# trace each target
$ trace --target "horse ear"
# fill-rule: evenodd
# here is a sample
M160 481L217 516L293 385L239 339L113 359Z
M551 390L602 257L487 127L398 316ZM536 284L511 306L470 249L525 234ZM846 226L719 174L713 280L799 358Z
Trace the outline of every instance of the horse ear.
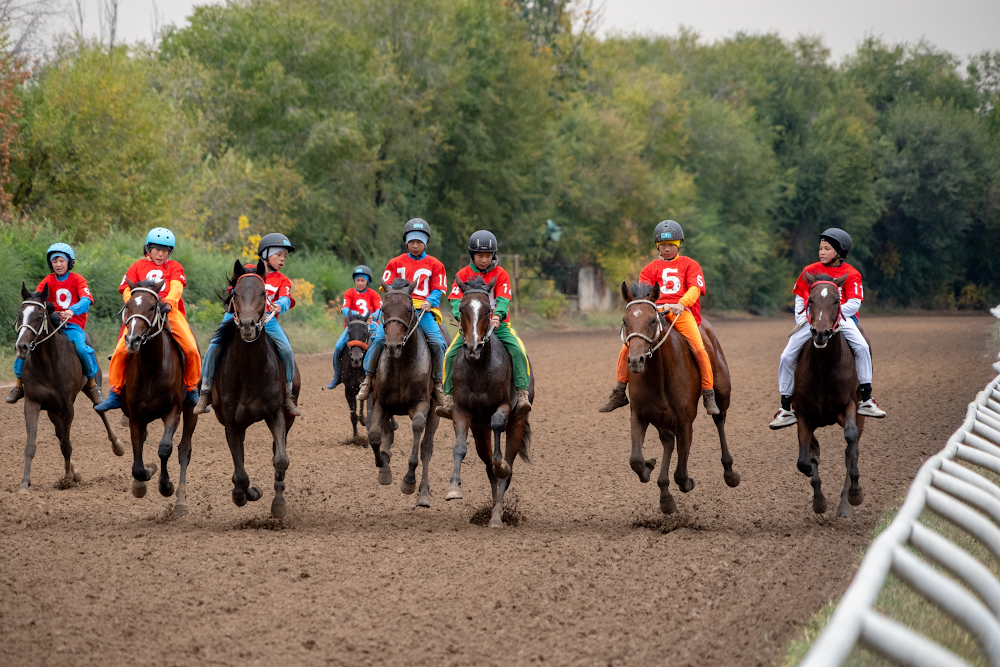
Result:
M383 292L386 293L390 291L392 287L383 279L380 280L380 286Z
M408 283L406 287L404 287L401 291L408 295L410 294L415 285L415 283L410 282L412 283Z
M27 290L26 285L22 280L22 288L21 292L22 296L22 300L27 300L31 297L31 293Z
M467 291L468 287L467 283L463 281L459 278L456 275L456 283L463 292Z
M493 290L497 281L497 277L495 276L487 285L487 292L489 292Z
M230 281L230 285L234 285L238 279L244 272L244 267L241 261L237 259L234 264L233 272Z
M152 285L151 289L156 292L159 293L163 288L166 282L161 280Z
M834 279L833 281L838 287L842 287L845 283L848 277L846 274L844 275Z
M815 275L808 272L804 272L803 277L806 280L807 284L811 286L817 279Z
M633 301L634 299L627 285L627 283L623 281L621 287L621 292L622 296L626 303Z
M43 302L47 301L49 293L49 287L48 283L46 283L40 293L40 298Z
M266 277L266 264L262 258L257 263L256 272L257 276Z
M129 286L130 290L132 290L136 289L137 285L138 284L134 282L130 279L126 278L127 285Z

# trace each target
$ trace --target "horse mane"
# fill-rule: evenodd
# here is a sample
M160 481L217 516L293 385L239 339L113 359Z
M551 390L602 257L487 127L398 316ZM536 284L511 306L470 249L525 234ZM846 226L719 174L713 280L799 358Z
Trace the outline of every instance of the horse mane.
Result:
M649 298L653 291L655 286L651 284L642 282L635 281L631 285L630 291L634 299L637 300L649 299Z
M475 275L469 281L464 281L467 287L474 289L481 289L485 291L487 287L487 285L484 279L481 275Z
M822 273L817 274L812 274L816 282L817 281L824 281L833 282L834 278L828 274Z
M367 318L362 315L351 315L348 321L348 325L357 323L367 324Z
M156 284L162 282L162 281L148 279L136 283L136 287L139 288L153 289Z
M395 291L404 289L410 286L411 282L401 278L396 278L390 286L390 291Z
M237 327L235 319L231 319L219 325L218 332L219 338L217 342L224 349L235 340L237 333Z

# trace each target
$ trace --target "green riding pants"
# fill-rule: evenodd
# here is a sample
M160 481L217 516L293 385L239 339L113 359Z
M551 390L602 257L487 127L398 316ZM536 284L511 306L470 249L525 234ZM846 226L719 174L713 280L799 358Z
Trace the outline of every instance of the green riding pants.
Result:
M530 367L524 345L513 328L507 323L501 323L494 333L510 354L513 364L515 388L519 390L527 390L529 385ZM452 372L455 359L464 344L464 336L459 332L451 343L446 352L444 362L444 382L443 389L445 394L452 395Z

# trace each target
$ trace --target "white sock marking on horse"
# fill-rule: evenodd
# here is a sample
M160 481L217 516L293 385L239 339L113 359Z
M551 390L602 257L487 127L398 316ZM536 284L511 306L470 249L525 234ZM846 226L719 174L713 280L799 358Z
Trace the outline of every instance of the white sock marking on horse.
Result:
M482 304L479 300L473 300L471 304L473 311L473 321L478 323L480 309ZM478 345L479 340L478 337L478 329L474 324L473 329L473 344L474 346Z

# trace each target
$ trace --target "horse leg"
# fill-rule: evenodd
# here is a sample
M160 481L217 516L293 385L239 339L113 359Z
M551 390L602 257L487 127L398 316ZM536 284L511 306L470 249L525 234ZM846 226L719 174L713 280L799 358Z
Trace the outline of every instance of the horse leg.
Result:
M661 469L657 479L657 484L660 489L660 494L659 503L660 509L663 514L671 514L675 512L677 508L676 502L669 491L669 466L673 451L675 442L675 438L673 432L665 428L657 426L657 430L663 447L663 458L661 464Z
M30 470L32 461L36 451L37 426L41 408L40 404L25 397L24 402L24 412L27 435L26 444L24 452L25 464L23 476L19 491L21 493L26 493L30 485Z
M430 403L428 403L428 414L423 435L421 442L421 449L420 453L422 476L418 492L417 506L426 507L430 507L429 474L429 463L431 459L433 451L434 437L440 419L437 415L430 411Z
M232 497L235 504L240 507L246 505L247 501L256 501L263 495L259 488L250 486L249 478L244 466L244 450L245 428L230 424L226 424L226 436L233 460L234 466L234 472L232 479L234 486Z
M630 466L637 475L642 483L648 483L651 473L655 467L656 462L655 458L646 460L643 456L643 446L645 433L649 423L643 419L633 410L631 414L631 439L632 449L630 459Z
M384 414L380 426L382 434L382 440L383 446L382 457L384 465L379 472L379 483L383 485L390 485L392 482L392 473L390 463L392 455L391 448L394 442L395 430L391 427L392 415Z
M175 404L170 412L163 418L164 430L158 449L158 455L160 459L160 473L158 483L159 491L163 497L170 497L174 491L174 484L170 481L167 464L173 450L172 439L180 423L181 409Z
M130 434L132 442L133 454L132 477L133 475L132 492L135 498L141 498L145 496L147 488L146 484L157 470L156 464L143 465L143 446L147 436L147 424L141 424L138 417L129 417Z
M60 486L66 488L81 480L81 476L76 470L71 457L72 453L72 446L70 440L70 428L74 415L74 408L72 402L66 406L63 412L49 410L47 413L55 428L56 433L64 459L65 470L64 477L61 481Z
M176 493L176 499L173 511L175 517L185 516L190 512L186 498L186 473L192 451L192 437L197 421L197 416L193 412L193 407L185 406L183 414L183 423L182 436L178 448L178 459L180 467L179 481Z
M734 488L738 486L741 480L739 473L733 470L733 459L728 449L727 440L725 432L725 424L727 411L723 410L720 415L713 415L713 419L719 434L722 455L721 460L724 470L724 480L729 487Z
M357 403L356 396L352 396L350 392L350 388L345 385L345 397L349 407L353 433L353 438L357 439L358 433L357 425L359 420L357 412Z
M507 423L510 416L511 408L510 404L502 404L493 415L491 419L491 427L494 437L492 459L493 472L496 477L501 480L506 479L511 473L511 467L509 462L505 459L501 453L501 433L506 430Z
M678 460L674 475L674 479L682 493L689 493L695 486L695 481L688 476L687 465L693 437L693 430L691 422L681 422L677 431L677 446Z
M456 408L453 415L453 423L456 435L456 441L453 450L454 466L450 482L451 486L445 498L447 500L464 498L461 489L461 465L467 452L468 442L467 443L470 420L470 414Z
M98 413L102 421L107 432L108 438L112 445L113 453L117 456L123 456L125 451L124 446L110 425L105 412ZM102 375L99 368L94 378L96 384L100 388L102 384Z
M819 473L820 453L819 443L815 437L813 429L803 423L801 419L798 424L798 433L800 445L799 466L800 472L802 469L801 465L803 457L808 462L810 481L814 491L813 509L816 514L824 514L827 510L827 502L821 490L821 481Z
M413 494L416 488L415 474L415 470L419 462L419 451L420 439L426 424L426 415L423 410L424 406L430 404L426 402L415 404L409 411L411 421L413 440L411 448L411 454L408 461L408 470L403 479L401 486L401 492L407 495Z
M273 462L275 473L274 489L275 493L271 508L272 517L281 519L286 516L287 512L285 500L283 494L285 487L285 474L289 465L289 459L287 451L285 415L284 410L279 410L275 418L266 420L273 437Z
M509 487L512 477L512 472L508 472L507 476L497 480L494 484L494 505L490 521L488 525L489 528L503 528L503 503L505 492Z
M852 515L851 505L857 506L863 502L864 496L863 491L858 483L859 477L858 467L857 467L859 455L858 441L860 436L858 427L855 421L855 409L853 401L849 406L848 412L837 420L843 423L845 439L847 443L845 451L845 463L846 473L844 487L841 494L841 498L837 513L837 517L848 517Z
M379 471L379 483L383 485L383 469L388 468L388 461L382 452L381 447L385 417L383 408L380 402L374 402L369 413L368 424L368 436L369 446L372 448L375 459L375 464ZM391 471L387 471L388 479L385 484L391 483Z

